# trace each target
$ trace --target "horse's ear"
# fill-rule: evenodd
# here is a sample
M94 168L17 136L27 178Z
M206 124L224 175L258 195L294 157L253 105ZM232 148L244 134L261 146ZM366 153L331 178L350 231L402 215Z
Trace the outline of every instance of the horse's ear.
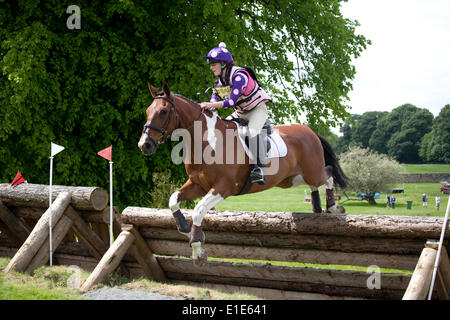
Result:
M148 82L148 87L153 98L157 96L158 91L159 90L154 87Z
M162 89L166 96L169 97L170 97L171 94L170 89L167 83L163 81L162 84Z

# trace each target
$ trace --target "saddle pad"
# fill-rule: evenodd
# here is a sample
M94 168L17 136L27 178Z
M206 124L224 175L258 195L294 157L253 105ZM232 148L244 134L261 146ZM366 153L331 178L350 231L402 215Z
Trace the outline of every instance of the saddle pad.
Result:
M281 136L276 128L273 128L272 133L268 137L268 141L271 146L266 156L267 159L276 158L280 158L286 156L287 152L287 148L285 143ZM245 151L247 155L250 159L254 159L254 158L250 150L246 144L244 138L245 136L238 134L239 140ZM238 127L238 132L241 132L241 128L242 126L238 123L236 123Z

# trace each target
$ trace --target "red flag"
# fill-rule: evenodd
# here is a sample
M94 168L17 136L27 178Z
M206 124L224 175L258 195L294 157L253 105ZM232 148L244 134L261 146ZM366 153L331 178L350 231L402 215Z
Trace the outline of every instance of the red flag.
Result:
M17 172L16 176L11 184L11 186L16 186L22 183L26 182L26 181L22 175L21 174L19 170L18 173Z
M97 154L102 157L110 161L112 160L112 145L98 152Z

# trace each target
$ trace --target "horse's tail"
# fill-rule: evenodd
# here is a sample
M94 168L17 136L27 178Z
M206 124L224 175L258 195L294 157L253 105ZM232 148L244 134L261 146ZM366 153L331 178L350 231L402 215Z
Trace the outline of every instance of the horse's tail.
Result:
M335 183L341 187L341 188L345 188L347 186L347 182L348 178L347 177L340 166L339 162L333 149L329 143L326 139L317 134L321 142L324 152L325 164L326 166L330 165L333 169L332 175Z

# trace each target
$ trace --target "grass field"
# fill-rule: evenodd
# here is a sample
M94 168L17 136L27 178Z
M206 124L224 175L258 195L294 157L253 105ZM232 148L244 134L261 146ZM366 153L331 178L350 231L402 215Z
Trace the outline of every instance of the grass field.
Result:
M404 173L414 174L417 173L449 173L450 171L450 164L402 164L403 172Z
M377 205L370 205L367 201L357 200L349 200L345 195L341 194L342 198L337 203L345 207L346 213L353 214L412 215L435 216L444 216L448 199L448 195L441 195L441 203L440 210L436 212L435 205L435 196L439 194L440 183L401 183L393 186L396 188L404 188L404 193L396 194L396 209L386 208L386 192L380 193L380 198L376 199ZM288 189L274 188L258 193L232 197L227 199L216 207L217 210L269 211L274 212L282 211L295 212L311 212L312 208L310 203L305 203L305 194L309 196L310 190L308 186L300 186ZM423 192L427 194L429 198L427 208L423 208L421 199ZM325 188L321 187L319 190L322 202L322 207L325 208ZM412 209L408 210L406 205L408 200L412 200ZM349 199L356 199L356 195L349 195Z

